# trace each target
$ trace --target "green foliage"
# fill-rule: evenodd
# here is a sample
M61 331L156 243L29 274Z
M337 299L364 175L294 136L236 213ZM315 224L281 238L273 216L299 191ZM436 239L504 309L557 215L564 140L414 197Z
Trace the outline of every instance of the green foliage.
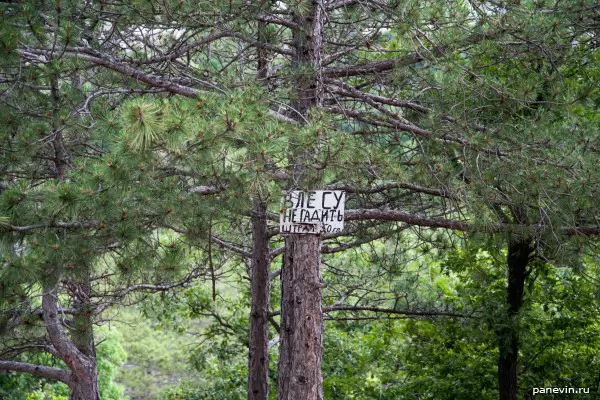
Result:
M194 372L181 377L176 384L169 385L160 396L161 399L210 399L214 398L233 399L242 399L246 397L247 375L247 335L249 299L245 289L235 290L239 283L230 281L227 285L220 283L217 289L217 298L213 299L210 284L196 285L185 290L179 296L170 298L168 302L158 297L144 304L144 313L154 319L162 329L172 329L180 335L193 335L193 341L201 344L192 346L185 351L186 365L194 368Z
M4 373L0 373L0 398L8 400L21 400L31 395L34 399L40 398L44 393L52 393L56 395L58 385L55 383L51 383L30 375L18 374L2 372ZM59 393L64 393L64 386L63 391L59 391ZM64 398L56 399L57 400L63 400Z
M449 273L457 273L460 278L456 286L457 296L451 299L454 306L470 317L463 319L408 322L402 330L411 338L403 346L403 371L408 375L401 391L411 398L452 399L497 399L497 330L507 322L504 311L506 280L501 262L486 251L473 249L452 253L443 264ZM522 311L518 317L522 356L520 395L531 393L533 387L578 387L591 388L590 393L594 393L599 367L596 350L590 349L597 343L596 300L596 286L585 279L574 270L541 263L537 265L528 283L530 288ZM594 264L587 264L587 269L595 269ZM596 394L590 394L587 398L595 398Z
M102 326L94 332L97 343L96 349L98 376L98 383L102 399L113 400L125 400L129 398L124 395L125 387L115 381L119 369L125 362L128 357L123 345L123 337L116 329L106 326Z
M111 368L110 373L114 388L124 392L130 398L158 399L162 392L175 385L189 374L191 368L187 361L187 354L191 345L189 335L177 335L163 329L158 328L149 320L145 318L136 309L132 308L120 311L111 326L111 334L117 338L121 335L120 344L121 348L113 346L114 358L122 361L125 353L128 361L117 369Z
M212 351L210 356L203 359L202 365L197 366L197 375L192 379L189 378L180 380L175 387L166 391L160 398L162 400L185 400L190 399L207 400L217 398L228 400L242 400L247 398L247 353L246 349L238 347L239 348L220 349Z
M125 133L124 137L128 146L135 150L140 151L146 150L154 143L162 137L164 133L164 124L162 118L163 111L155 104L143 98L138 98L124 104L120 112L122 119L122 123L125 128Z
M55 388L56 385L50 385L46 384L41 388L29 394L24 400L68 400L69 398L68 394L64 394L65 390L59 391L63 393L63 394L57 394L57 390Z
M96 349L99 388L102 399L115 400L125 400L129 399L124 394L124 387L116 383L114 379L120 366L125 362L126 354L122 345L122 337L118 332L105 326L96 329L96 338L98 345ZM67 400L70 392L65 384L46 379L23 374L3 373L0 377L0 398L8 400ZM40 353L22 361L62 368L66 367L63 363L46 354Z
M399 395L398 385L403 375L399 369L403 358L400 352L402 340L400 336L402 323L397 321L374 320L366 323L338 322L327 323L324 341L324 364L323 369L325 398L330 399L397 399Z

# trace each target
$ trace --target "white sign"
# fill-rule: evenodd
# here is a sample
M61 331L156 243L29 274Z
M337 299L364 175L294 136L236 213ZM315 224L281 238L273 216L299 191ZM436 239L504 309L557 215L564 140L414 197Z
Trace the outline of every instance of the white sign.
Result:
M315 190L316 191L291 191L286 193L283 198L283 205L280 211L280 233L285 234L317 234L322 232L329 233L339 232L343 230L344 222L345 192L341 191L337 191Z

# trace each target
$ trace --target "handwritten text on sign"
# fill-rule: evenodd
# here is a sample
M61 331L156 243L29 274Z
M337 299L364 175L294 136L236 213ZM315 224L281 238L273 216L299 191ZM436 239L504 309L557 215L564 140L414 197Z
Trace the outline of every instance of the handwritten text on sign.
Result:
M345 193L342 191L337 191L316 190L314 191L290 191L285 194L283 200L284 204L280 213L280 233L287 234L317 233L324 232L329 233L343 231L344 219Z

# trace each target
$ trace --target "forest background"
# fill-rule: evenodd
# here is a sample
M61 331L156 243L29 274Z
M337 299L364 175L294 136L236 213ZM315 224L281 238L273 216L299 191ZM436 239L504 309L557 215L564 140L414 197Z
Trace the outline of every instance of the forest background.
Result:
M0 0L0 336L0 397L8 399L300 399L530 399L535 387L587 388L577 399L596 399L600 390L598 223L599 86L600 5L590 0L436 1L391 0L193 1ZM282 192L300 189L345 190L347 199L345 230L321 235L279 235L278 224Z

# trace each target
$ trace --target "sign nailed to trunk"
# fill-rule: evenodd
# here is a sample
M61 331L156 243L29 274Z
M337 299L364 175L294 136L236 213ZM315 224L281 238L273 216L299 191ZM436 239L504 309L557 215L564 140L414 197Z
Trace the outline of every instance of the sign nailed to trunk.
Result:
M330 233L343 231L344 220L345 192L341 191L313 190L315 191L291 191L284 194L283 201L283 205L280 211L280 233L285 234L317 234L323 232Z

